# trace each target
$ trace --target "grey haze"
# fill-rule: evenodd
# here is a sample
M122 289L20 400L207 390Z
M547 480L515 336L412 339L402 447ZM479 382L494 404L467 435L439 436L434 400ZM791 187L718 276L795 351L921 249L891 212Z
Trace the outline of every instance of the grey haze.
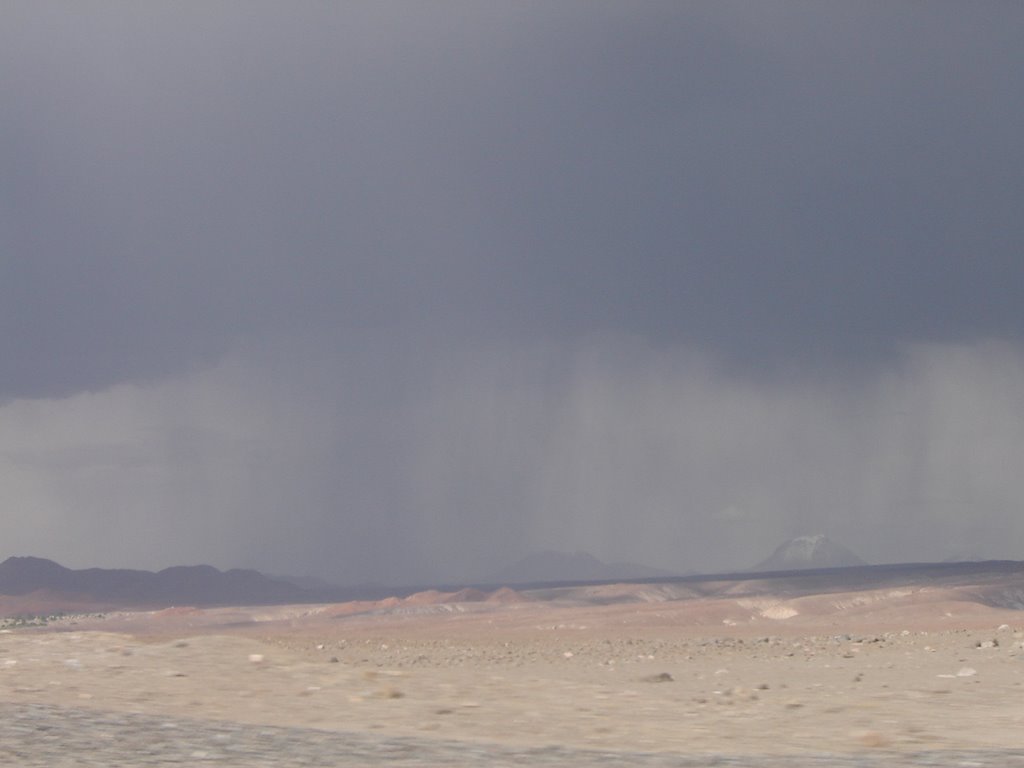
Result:
M822 531L872 561L1024 556L1024 6L1016 2L382 2L367 3L4 3L0 22L0 553L48 556L68 566L153 567L199 562L353 581L470 580L537 550L561 549L680 571L747 568L791 536Z

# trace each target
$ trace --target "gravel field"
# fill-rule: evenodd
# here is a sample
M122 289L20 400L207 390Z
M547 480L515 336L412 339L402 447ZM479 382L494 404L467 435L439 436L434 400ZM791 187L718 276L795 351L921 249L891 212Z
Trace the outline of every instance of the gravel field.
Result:
M607 765L694 768L706 766L743 766L766 768L835 766L839 768L901 766L1024 768L1024 750L938 751L904 754L881 752L864 755L727 756L580 750L558 747L520 749L482 743L386 737L310 729L244 725L40 705L0 704L0 766L103 766L107 768L161 765L274 766L280 768L304 766L593 766Z
M70 616L0 627L0 766L143 766L147 765L308 766L747 766L761 768L923 766L1024 768L1024 613L990 606L927 585L804 595L770 594L703 598L661 594L648 585L615 585L509 603L460 603L436 594L379 603L169 609Z

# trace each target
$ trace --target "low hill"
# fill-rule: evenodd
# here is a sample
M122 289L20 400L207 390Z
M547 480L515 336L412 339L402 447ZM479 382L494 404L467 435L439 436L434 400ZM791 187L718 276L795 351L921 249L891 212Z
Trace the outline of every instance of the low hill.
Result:
M158 606L183 605L269 604L302 601L308 597L306 591L294 585L272 579L254 570L235 569L222 571L207 565L172 567L156 572L142 570L93 568L74 571L47 559L32 557L12 557L0 563L0 595L19 596L44 591L50 596L90 603L108 603Z
M606 563L586 552L567 553L554 551L542 551L531 554L485 578L484 583L505 585L516 584L571 582L601 582L655 578L670 578L678 575L670 572L642 565L627 563Z

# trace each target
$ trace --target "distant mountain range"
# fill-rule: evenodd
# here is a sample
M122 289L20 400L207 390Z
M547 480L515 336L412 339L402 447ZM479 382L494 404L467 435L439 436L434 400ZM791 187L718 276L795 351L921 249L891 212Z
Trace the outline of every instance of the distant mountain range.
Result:
M554 551L541 551L532 554L486 577L482 583L501 585L571 582L607 582L611 581L675 577L679 574L651 567L629 563L606 563L586 552L567 553Z
M94 568L78 570L69 569L50 560L33 557L11 557L0 563L0 595L19 596L41 591L84 602L163 606L172 605L190 605L268 604L309 601L310 593L295 585L272 579L254 570L235 569L222 571L207 565L171 567L157 572L139 570Z
M848 567L868 565L866 562L846 547L822 534L799 536L782 544L770 556L753 567L750 571L761 572Z
M35 557L11 557L0 563L0 596L17 597L35 595L63 603L146 607L285 604L290 603L331 602L412 594L422 588L392 588L369 586L342 588L312 579L298 585L283 578L272 578L254 570L234 569L223 571L208 565L174 566L157 572L128 569L69 569L53 561ZM633 563L606 563L586 552L543 551L534 553L480 580L481 584L499 586L613 582L680 578L684 575ZM797 537L781 545L771 556L750 570L760 572L785 571L866 565L864 561L845 547L822 535Z

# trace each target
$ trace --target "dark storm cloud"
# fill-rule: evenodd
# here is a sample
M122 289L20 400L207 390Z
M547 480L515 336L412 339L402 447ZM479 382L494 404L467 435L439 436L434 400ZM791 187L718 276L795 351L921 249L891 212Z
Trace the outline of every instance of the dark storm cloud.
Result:
M1007 557L1021 540L1023 337L1024 133L1024 9L1017 3L655 3L43 4L7 3L0 26L0 475L15 514L0 531L17 551L100 565L116 531L122 566L197 561L313 572L347 580L469 578L534 547L585 548L608 559L637 559L673 568L744 567L780 538L824 529L874 560L949 556L971 549Z
M740 361L878 355L898 341L1019 337L1017 289L1024 271L1015 247L1021 240L1024 106L1018 96L1024 61L1018 37L1024 11L1014 4L990 4L970 15L959 4L466 4L339 6L47 5L8 5L3 26L3 313L3 390L9 395L68 393L214 360L241 340L269 332L322 333L350 327L434 327L448 333L470 326L482 334L574 337L597 330L633 332L657 341L694 343Z

